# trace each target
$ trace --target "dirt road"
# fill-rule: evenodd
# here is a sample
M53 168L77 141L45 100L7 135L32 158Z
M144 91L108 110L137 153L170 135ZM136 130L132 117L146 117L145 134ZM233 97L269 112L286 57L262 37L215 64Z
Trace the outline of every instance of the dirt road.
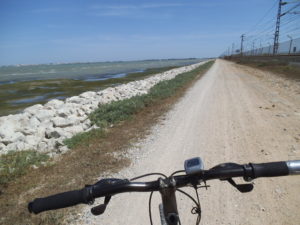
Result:
M135 159L131 167L125 169L115 176L122 177L131 177L150 172L161 172L169 174L175 170L183 169L183 163L185 159L196 156L202 156L206 168L228 161L240 163L300 159L300 97L300 88L294 85L292 89L281 80L273 76L271 83L270 77L261 72L249 69L218 59L213 66L186 94L161 121L154 127L148 137L135 145L130 151ZM225 182L214 181L207 183L212 186L206 191L201 189L200 196L203 211L201 224L244 224L300 224L300 208L300 176L254 180L255 186L251 193L241 194ZM148 211L148 194L135 194L131 193L113 197L111 203L104 215L97 217L92 216L89 211L89 207L84 208L76 224L123 224L134 225L149 224ZM188 200L178 193L178 202L182 224L195 224L195 216L190 213L193 204ZM155 224L159 224L158 205L160 197L157 193L154 197L152 210Z

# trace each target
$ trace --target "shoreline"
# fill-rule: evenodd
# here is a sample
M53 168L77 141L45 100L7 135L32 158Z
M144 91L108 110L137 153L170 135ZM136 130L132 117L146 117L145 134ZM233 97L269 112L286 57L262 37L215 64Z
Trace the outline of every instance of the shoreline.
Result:
M43 105L37 104L27 108L19 114L0 117L0 154L4 154L10 151L19 151L31 149L43 153L47 153L51 156L65 152L69 149L64 144L64 140L73 136L78 133L88 131L95 128L87 116L100 106L111 102L130 98L134 96L145 94L156 84L164 80L169 80L182 73L190 71L205 63L205 61L199 63L170 70L154 75L142 80L134 81L105 89L97 92L91 91L84 92L77 96L70 97L64 100L52 100Z
M0 85L0 116L5 116L11 114L21 113L26 108L36 104L44 104L53 99L64 100L69 97L77 95L86 91L99 91L107 88L137 80L144 79L153 74L164 72L175 67L163 67L161 68L156 68L123 73L102 75L94 76L84 76L80 79L55 79L45 80L21 81L16 83ZM94 80L86 80L90 78Z
M23 81L43 80L52 79L80 79L87 76L94 76L111 74L126 73L130 73L138 70L142 70L155 68L172 67L180 67L189 65L197 63L202 61L206 59L182 59L180 60L162 60L140 61L126 61L106 62L84 63L55 64L45 64L31 65L0 67L0 82L9 82L13 79L14 81L18 80Z

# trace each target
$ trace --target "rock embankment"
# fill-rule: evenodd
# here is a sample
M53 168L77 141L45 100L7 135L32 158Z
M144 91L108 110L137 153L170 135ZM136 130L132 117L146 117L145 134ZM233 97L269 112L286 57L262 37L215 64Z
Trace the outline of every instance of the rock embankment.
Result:
M87 117L90 113L102 105L111 102L130 98L137 95L146 94L153 86L161 81L171 79L179 74L190 71L204 63L200 63L174 69L158 74L152 76L146 79L132 82L114 87L112 87L96 92L88 91L76 96L68 98L63 101L59 100L52 100L44 105L37 104L27 108L19 114L0 117L0 155L12 150L20 151L29 149L52 154L56 154L64 152L69 149L63 144L63 140L81 132L88 131L95 128Z

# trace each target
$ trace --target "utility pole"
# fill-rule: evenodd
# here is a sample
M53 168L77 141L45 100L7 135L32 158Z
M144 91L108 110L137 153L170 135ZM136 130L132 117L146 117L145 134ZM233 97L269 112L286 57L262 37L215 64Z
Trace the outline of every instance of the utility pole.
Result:
M268 55L270 55L271 51L271 45L268 41L269 48Z
M262 44L260 40L260 50L259 54L262 55L263 51Z
M241 46L240 51L242 57L243 55L243 45L245 34L242 34L241 37Z
M252 55L256 55L254 53L255 45L255 41L253 41L252 44Z
M293 39L290 35L287 35L288 38L290 38L289 53L288 53L290 56L291 50Z
M231 55L234 55L234 43L232 43L232 51Z
M286 4L288 3L286 2L282 2L282 0L279 0L278 11L277 16L275 32L274 37L273 53L274 55L277 54L278 49L279 45L279 38L280 24L280 20L281 16L285 15L287 13L281 14L281 7Z

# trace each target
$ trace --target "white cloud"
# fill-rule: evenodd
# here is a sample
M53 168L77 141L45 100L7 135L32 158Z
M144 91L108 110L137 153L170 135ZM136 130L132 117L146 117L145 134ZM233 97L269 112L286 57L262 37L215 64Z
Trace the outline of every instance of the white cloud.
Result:
M136 10L141 9L161 8L165 8L176 7L184 6L184 4L178 3L163 3L151 4L152 3L148 4L132 5L131 4L123 5L95 5L90 8L95 9L102 9L119 10L136 9Z
M130 4L110 5L94 5L90 7L90 11L89 14L95 16L104 16L113 17L128 16L139 17L143 17L150 16L145 14L146 11L153 9L166 8L170 8L184 6L184 4L176 3L156 3L158 4L152 3L148 3L146 4L140 4L134 5Z

